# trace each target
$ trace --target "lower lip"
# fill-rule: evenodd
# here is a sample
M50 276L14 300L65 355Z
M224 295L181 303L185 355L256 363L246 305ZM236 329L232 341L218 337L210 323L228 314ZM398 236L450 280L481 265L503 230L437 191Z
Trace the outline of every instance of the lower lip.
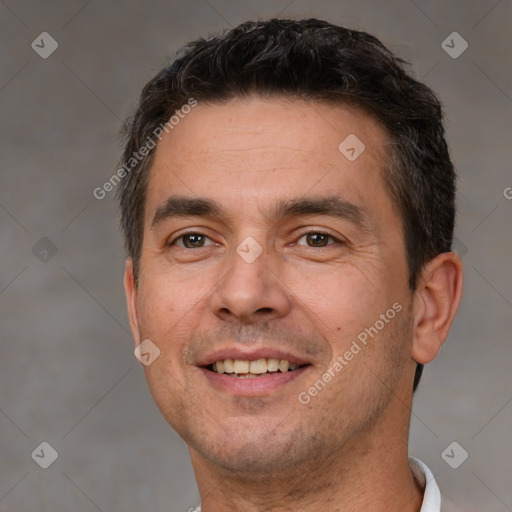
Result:
M265 396L302 376L308 370L309 366L305 366L295 370L282 373L278 372L272 373L268 375L252 378L247 378L231 377L225 374L219 374L203 368L199 368L212 385L218 389L227 393L239 396Z

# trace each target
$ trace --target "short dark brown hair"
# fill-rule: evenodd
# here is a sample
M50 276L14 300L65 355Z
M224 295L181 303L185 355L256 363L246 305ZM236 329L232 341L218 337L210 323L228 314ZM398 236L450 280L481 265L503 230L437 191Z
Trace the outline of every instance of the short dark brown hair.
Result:
M299 99L335 102L359 107L380 122L389 135L389 159L384 164L383 179L402 220L408 266L410 290L414 290L423 265L440 253L450 251L455 220L455 174L445 139L441 105L432 90L404 70L404 61L394 56L380 41L370 34L341 27L316 19L295 20L285 19L272 19L267 21L247 22L218 36L194 41L182 48L174 62L160 71L143 89L135 115L127 120L124 127L125 141L122 163L128 171L118 186L122 228L128 253L134 264L135 280L138 275L143 236L143 223L147 180L154 153L154 148L129 169L127 164L153 136L158 127L164 124L192 98L196 101L225 102L232 98L259 95L263 97L282 96ZM422 366L418 365L414 386L415 390L421 376Z

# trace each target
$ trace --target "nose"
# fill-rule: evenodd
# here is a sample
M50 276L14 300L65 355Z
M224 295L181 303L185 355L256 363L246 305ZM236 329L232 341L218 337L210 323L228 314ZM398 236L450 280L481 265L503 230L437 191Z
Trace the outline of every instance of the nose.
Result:
M290 311L291 303L286 286L279 277L279 261L264 252L251 262L246 261L240 254L234 251L232 256L225 262L227 270L222 271L223 276L212 293L210 305L214 314L222 320L249 324L263 321L267 321L284 316Z

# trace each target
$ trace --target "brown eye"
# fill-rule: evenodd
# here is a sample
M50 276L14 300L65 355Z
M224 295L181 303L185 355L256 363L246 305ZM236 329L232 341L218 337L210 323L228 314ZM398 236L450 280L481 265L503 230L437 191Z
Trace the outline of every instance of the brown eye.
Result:
M318 232L311 232L303 235L299 240L306 239L306 244L310 247L325 247L333 243L328 243L329 239L336 241L334 237L326 233ZM303 245L302 243L298 245Z
M170 245L177 245L178 247L188 249L201 248L205 246L205 241L209 238L203 234L197 233L188 233L183 235L182 235L174 240Z

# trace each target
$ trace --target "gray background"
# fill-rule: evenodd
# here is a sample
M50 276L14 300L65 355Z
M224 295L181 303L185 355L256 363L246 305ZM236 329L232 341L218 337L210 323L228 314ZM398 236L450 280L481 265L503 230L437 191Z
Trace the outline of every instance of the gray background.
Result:
M511 0L453 1L235 1L231 0L155 1L51 1L9 0L0 2L0 130L1 136L0 211L0 335L0 511L185 511L199 501L186 447L160 416L146 388L143 371L133 355L122 288L123 250L117 226L116 206L110 195L100 202L91 192L113 174L119 155L119 121L131 113L141 88L168 60L182 44L253 18L318 16L349 27L369 31L413 65L414 75L425 80L442 98L447 116L448 139L459 176L457 246L465 265L465 297L449 338L437 360L427 367L415 402L411 433L411 452L429 464L444 492L471 510L503 512L512 509L511 431L512 405L510 332L512 325L511 221L512 201L504 197L511 186L512 80L510 49L512 45L512 4ZM30 456L42 441L49 442L60 455L50 468L41 469ZM48 59L42 59L30 45L45 30L60 46ZM458 469L452 469L440 455L455 440L470 456ZM440 45L455 30L470 44L467 50L455 60ZM456 448L451 459L461 458L461 448Z

